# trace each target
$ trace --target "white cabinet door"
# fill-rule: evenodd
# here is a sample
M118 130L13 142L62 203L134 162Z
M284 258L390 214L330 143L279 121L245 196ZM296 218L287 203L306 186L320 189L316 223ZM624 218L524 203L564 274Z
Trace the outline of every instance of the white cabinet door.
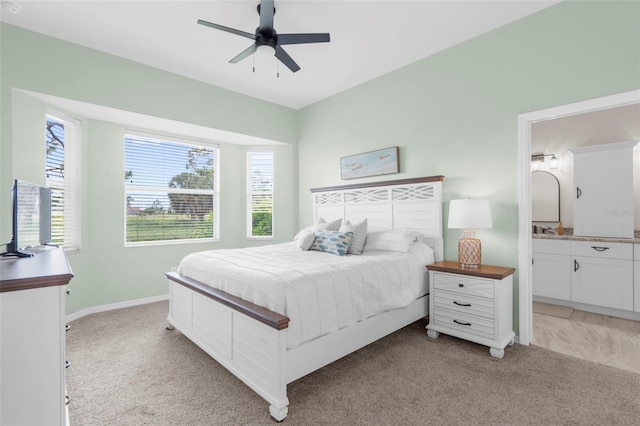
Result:
M632 238L634 225L633 170L633 148L637 142L619 143L571 149L574 154L574 182L575 186L574 217L574 235L581 236Z
M633 311L633 261L629 260L583 257L572 257L573 263L571 282L571 299L577 302Z
M571 277L570 273L571 269L571 260L570 256L545 253L533 253L532 275L533 277L533 295L538 296L566 300L571 300L571 288L570 283Z

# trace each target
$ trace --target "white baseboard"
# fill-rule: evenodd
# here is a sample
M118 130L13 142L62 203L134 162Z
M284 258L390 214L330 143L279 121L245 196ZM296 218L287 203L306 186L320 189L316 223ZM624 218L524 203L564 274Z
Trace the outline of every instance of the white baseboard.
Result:
M66 323L70 322L91 314L129 307L151 303L168 300L170 295L166 294L164 295L157 296L110 304L97 306L83 309L79 311L66 316Z

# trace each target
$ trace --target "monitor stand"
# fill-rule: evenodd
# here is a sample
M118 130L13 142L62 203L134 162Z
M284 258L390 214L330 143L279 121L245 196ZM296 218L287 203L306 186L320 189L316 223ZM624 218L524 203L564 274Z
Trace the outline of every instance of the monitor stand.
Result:
M32 257L35 255L32 253L26 253L18 251L14 251L16 252L6 252L0 253L0 257L16 257L20 258L27 257Z
M35 254L21 252L17 249L15 241L13 241L6 245L6 251L2 253L0 253L0 257L19 257L17 258L33 257L34 255Z

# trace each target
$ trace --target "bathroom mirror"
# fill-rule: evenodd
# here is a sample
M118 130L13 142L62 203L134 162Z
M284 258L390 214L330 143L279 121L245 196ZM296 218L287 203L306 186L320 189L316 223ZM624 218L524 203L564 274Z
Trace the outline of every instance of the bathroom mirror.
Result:
M531 177L532 222L560 222L560 189L558 179L551 173L544 171L533 171Z

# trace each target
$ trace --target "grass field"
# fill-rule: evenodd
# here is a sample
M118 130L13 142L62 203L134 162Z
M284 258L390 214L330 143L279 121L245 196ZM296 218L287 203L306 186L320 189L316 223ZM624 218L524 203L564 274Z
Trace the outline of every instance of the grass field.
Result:
M213 215L210 213L201 219L196 217L192 218L188 215L166 214L144 215L127 215L126 235L126 242L140 242L166 240L209 238L213 238Z

